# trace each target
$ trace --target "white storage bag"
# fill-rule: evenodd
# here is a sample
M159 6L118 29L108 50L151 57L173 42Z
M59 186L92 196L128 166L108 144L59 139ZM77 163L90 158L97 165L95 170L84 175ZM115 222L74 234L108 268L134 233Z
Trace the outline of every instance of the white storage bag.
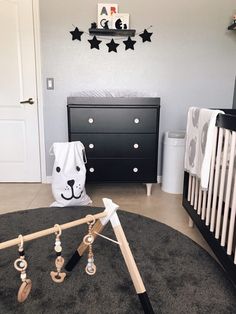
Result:
M86 160L85 151L84 145L79 141L75 142L54 143L50 150L50 155L55 155L55 159L53 168L52 179L52 191L55 201L49 206L57 206L59 207L70 206L87 205L93 202L86 193L85 187L86 175L86 169L85 164Z

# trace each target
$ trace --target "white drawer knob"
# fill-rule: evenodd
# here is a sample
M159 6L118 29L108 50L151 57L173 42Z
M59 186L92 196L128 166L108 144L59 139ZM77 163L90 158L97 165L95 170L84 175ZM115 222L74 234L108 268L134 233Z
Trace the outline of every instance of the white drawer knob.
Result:
M94 121L94 119L93 118L89 118L88 121L91 125Z
M94 144L89 144L89 148L92 149L94 148Z
M139 124L140 120L139 118L135 118L134 121L135 124Z
M132 146L136 149L138 149L139 145L136 143Z
M134 167L136 168L133 168L133 172L136 173L138 172L138 168Z
M95 170L94 168L90 168L89 170L92 174Z

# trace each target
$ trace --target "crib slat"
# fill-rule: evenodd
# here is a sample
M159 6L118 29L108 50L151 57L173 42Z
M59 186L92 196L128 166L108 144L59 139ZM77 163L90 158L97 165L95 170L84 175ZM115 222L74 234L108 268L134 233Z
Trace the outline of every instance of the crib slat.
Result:
M189 203L191 199L191 195L192 181L192 176L193 175L189 174L188 185L188 194L187 199Z
M198 197L199 187L199 180L196 176L195 191L194 199L195 197L194 202L194 209L197 210Z
M213 197L211 214L210 231L213 232L215 228L215 224L216 208L216 204L218 193L219 178L220 172L221 157L222 147L223 137L224 133L224 129L220 127L218 141L217 153L215 171L214 184L213 193Z
M194 199L195 185L196 178L195 175L192 179L192 186L191 197L191 201L190 203L193 207L194 203Z
M188 202L190 203L192 191L192 185L193 177L190 173L189 175L188 180ZM191 218L190 217L189 215L188 224L190 228L193 228L193 222Z
M207 196L207 204L206 215L206 219L205 223L208 227L210 220L211 203L212 199L212 191L213 187L214 175L215 162L216 154L216 145L218 133L218 129L217 127L217 132L215 132L215 136L213 140L213 149L212 153L211 168L210 175L209 186Z
M230 255L232 254L233 239L235 231L234 229L235 225L236 207L236 173L235 171L234 181L233 198L231 208L230 222L229 227L229 231L227 247L227 254ZM236 250L235 253L236 255Z
M216 225L215 238L218 239L219 239L221 224L221 217L222 213L223 199L225 184L226 171L228 154L229 140L230 132L229 130L225 130L225 137L223 153L222 167L221 174L220 186L219 193L218 205L217 214Z
M223 223L221 241L221 246L225 246L226 237L228 221L229 206L230 198L232 183L233 172L234 162L235 153L236 137L236 132L234 131L232 132L231 145L229 164L228 177L226 191L225 203L224 212Z
M199 216L201 213L202 200L203 190L202 192L200 185L200 181L199 184L199 193L198 197L199 195L198 200L198 211L197 212Z
M207 191L204 190L203 192L203 196L202 209L201 219L204 220L205 220L206 206L207 195Z
M193 177L190 173L189 175L188 188L188 200L190 203L192 192L192 185ZM193 228L194 224L192 219L189 217L189 227Z

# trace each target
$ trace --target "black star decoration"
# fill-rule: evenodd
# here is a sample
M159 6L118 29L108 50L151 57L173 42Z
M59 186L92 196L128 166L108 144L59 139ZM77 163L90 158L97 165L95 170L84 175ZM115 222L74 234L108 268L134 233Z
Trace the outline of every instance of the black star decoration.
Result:
M113 39L112 39L110 43L106 44L107 45L109 49L108 52L112 52L113 51L117 53L117 49L116 48L120 45L116 43L115 43Z
M93 39L87 41L90 43L91 47L89 48L93 49L94 48L99 50L99 45L102 41L101 40L97 40L96 36L94 36Z
M153 33L148 32L145 28L144 32L139 35L139 36L142 38L143 42L149 41L147 42L151 42L151 37Z
M84 33L80 31L78 31L80 30L76 27L74 31L70 31L70 32L72 35L72 40L78 39L77 40L81 41L81 35Z
M134 46L136 42L137 41L133 41L130 36L129 36L127 40L122 42L125 44L125 50L131 49L134 50Z

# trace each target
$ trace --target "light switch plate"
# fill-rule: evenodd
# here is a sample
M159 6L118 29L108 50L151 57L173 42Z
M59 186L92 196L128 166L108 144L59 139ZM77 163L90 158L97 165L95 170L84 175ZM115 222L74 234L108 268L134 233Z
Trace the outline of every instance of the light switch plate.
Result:
M46 81L46 85L48 90L54 90L54 78L47 78Z

